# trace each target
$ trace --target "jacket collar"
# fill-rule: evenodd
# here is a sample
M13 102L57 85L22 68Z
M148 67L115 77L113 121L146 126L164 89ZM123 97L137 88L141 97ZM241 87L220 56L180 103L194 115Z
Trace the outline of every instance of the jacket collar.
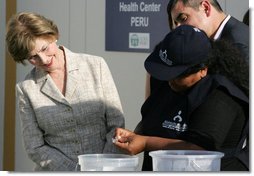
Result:
M75 54L66 48L62 46L59 47L63 50L65 55L66 61L66 69L67 75L65 96L60 92L49 75L48 73L43 70L35 68L35 81L37 84L41 84L41 91L45 94L54 99L60 102L65 104L69 104L68 101L73 95L78 85L79 79L80 81L79 67L79 63Z
M219 27L213 39L215 41L219 39L226 25L230 19L231 17L229 14L223 21Z

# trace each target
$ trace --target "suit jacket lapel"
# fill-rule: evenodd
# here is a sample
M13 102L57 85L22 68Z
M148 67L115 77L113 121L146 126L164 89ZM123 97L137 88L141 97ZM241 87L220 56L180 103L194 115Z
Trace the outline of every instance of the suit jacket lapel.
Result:
M76 55L66 48L63 47L65 53L66 59L67 78L66 87L66 91L65 96L67 100L73 99L72 98L73 94L74 96L75 91L78 86L80 80L81 75L79 73L79 63L76 57Z
M37 69L36 72L37 84L39 84L41 88L41 92L53 99L61 103L68 105L70 105L69 103L62 94L56 86L53 81L51 77L45 72L41 70Z
M227 23L225 25L222 31L220 39L221 38L228 38L226 37L231 36L231 33L228 31L231 31L233 25L234 26L237 22L237 20L233 17L231 16Z
M65 95L66 99L71 99L71 98L74 94L77 87L79 83L78 80L79 75L74 72L78 72L76 71L69 71L67 78L66 91Z
M79 63L75 56L76 55L66 48L62 47L64 50L66 58L67 79L66 82L66 91L65 96L61 93L54 83L51 77L45 72L41 70L37 70L36 77L37 75L37 83L41 83L41 91L53 99L61 103L68 105L70 105L70 101L67 100L71 100L79 83L81 79L81 75L79 73Z

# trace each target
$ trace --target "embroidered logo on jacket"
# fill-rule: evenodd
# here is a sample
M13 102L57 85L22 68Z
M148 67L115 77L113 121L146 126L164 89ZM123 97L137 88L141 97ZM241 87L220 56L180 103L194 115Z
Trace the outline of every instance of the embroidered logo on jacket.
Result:
M177 115L173 117L173 121L166 120L162 123L162 127L165 128L166 128L177 131L183 132L187 130L187 124L185 123L182 124L181 121L182 123L182 119L181 115L182 111L180 110Z

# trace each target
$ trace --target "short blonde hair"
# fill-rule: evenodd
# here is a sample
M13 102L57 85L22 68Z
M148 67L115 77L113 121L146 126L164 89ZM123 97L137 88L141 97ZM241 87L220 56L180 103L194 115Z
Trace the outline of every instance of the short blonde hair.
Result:
M34 49L35 45L35 40L39 38L54 39L58 39L59 35L58 27L56 25L52 20L48 19L41 15L34 13L25 12L21 12L16 14L12 16L7 25L6 42L8 50L15 62L25 64L25 60L30 57L30 52Z

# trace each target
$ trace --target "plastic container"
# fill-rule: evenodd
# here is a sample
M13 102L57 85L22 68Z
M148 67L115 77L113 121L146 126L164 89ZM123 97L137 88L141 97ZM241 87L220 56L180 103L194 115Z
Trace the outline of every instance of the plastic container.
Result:
M86 154L82 155L79 155L78 158L81 172L82 171L136 171L138 166L138 162L139 162L138 156L133 156L121 154Z
M153 171L220 171L221 159L224 155L223 153L219 152L210 151L190 150L161 150L157 151L149 152L149 154L152 158L153 166Z

